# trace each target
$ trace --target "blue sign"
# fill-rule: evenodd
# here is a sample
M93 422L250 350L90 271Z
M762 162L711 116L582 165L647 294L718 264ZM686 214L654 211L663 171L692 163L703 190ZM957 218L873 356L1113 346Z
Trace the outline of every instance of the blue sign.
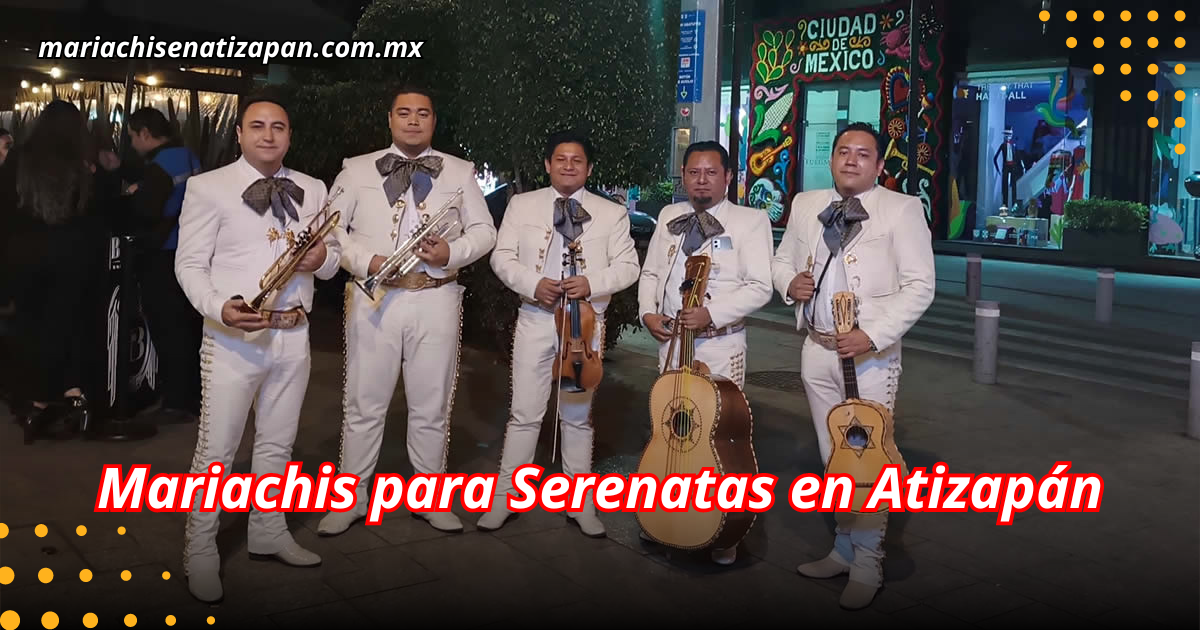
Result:
M700 10L681 12L679 64L676 94L678 103L698 103L702 101L705 21L705 10Z

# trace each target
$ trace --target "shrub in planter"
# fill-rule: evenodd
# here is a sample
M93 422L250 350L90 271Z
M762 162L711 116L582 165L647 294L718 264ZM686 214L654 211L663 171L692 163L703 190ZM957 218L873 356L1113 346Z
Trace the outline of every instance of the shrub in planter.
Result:
M1064 229L1063 242L1064 249L1081 254L1102 258L1109 262L1140 257L1146 250L1149 207L1139 203L1101 198L1071 201L1065 204L1062 224Z

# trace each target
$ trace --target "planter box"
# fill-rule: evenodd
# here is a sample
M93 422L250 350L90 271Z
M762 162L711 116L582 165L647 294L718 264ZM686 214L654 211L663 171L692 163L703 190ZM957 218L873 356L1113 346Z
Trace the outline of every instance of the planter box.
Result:
M1100 265L1128 263L1140 260L1148 254L1148 236L1146 232L1125 233L1092 232L1066 228L1063 231L1063 251L1077 256L1084 257Z

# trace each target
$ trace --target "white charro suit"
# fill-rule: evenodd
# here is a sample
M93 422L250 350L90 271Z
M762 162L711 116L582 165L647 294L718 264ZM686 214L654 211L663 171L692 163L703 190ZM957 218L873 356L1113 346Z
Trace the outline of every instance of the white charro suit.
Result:
M175 267L177 279L190 302L205 318L201 357L203 397L198 439L190 472L206 473L210 464L220 461L227 475L241 440L251 405L256 410L252 474L283 474L290 458L310 372L309 336L307 322L288 329L272 328L248 333L222 324L223 303L238 294L248 302L259 293L259 281L270 266L289 249L287 234L299 235L326 203L326 187L321 181L284 167L274 176L289 178L304 190L303 203L295 204L300 221L279 222L270 210L260 215L242 200L242 193L263 175L242 158L232 164L189 179L179 220L179 239ZM184 571L215 574L219 563L216 541L219 511L203 512L194 509L187 518ZM282 513L250 511L247 549L253 554L274 555L294 544ZM295 273L283 289L267 299L263 310L312 309L314 273ZM324 240L328 255L315 276L328 280L336 273L340 260L340 246L331 235ZM204 491L198 491L196 506L200 506Z
M705 303L713 322L707 334L722 333L716 336L696 337L695 359L705 363L714 374L723 376L743 387L745 374L746 335L744 329L744 318L765 306L771 298L771 254L773 239L768 215L763 211L723 201L708 212L725 228L722 234L706 241L691 255L709 255L712 260ZM684 278L684 264L688 255L682 251L683 235L672 235L667 226L672 220L693 210L689 203L676 203L662 209L648 248L639 283L639 320L649 313L662 314L675 319L681 304L680 285ZM670 343L660 343L659 370L678 368L678 343L673 357L667 358Z
M837 291L851 290L858 298L858 326L872 341L878 349L856 358L856 375L861 398L881 403L893 411L901 370L901 339L934 300L935 272L930 233L920 199L877 186L858 196L869 216L856 236L830 260L818 215L840 197L832 188L802 193L794 197L788 225L774 258L773 283L787 305L795 304L797 327L806 337L801 354L802 374L823 463L829 462L831 447L826 421L830 408L845 400L844 381L835 345L830 349L828 335L833 335L830 297ZM877 587L882 582L882 539L886 526L886 511L876 519L838 513L839 526L833 554L840 562L851 566L851 579ZM816 283L829 260L830 269L813 300L798 304L786 293L796 274L810 268Z
M329 512L318 528L321 534L338 534L366 512L369 493L384 434L385 419L399 378L402 373L407 404L407 451L415 474L446 473L451 412L458 371L463 287L453 280L459 269L471 264L490 250L495 243L495 228L471 163L431 149L422 154L442 157L443 168L423 201L415 201L413 184L393 206L388 202L376 161L387 153L400 154L394 145L382 150L346 159L330 193L343 191L330 208L342 212L339 228L335 231L344 248L342 266L360 281L366 278L373 256L387 257L406 242L425 214L430 218L462 188L462 197L454 202L447 221L457 220L457 225L446 237L451 253L445 268L439 269L422 262L409 275L414 278L435 277L438 285L421 288L378 287L371 298L352 281L347 283L345 301L345 352L344 415L339 471L359 476L356 508L344 513ZM426 515L438 528L456 530L462 526L451 513Z
M541 278L560 280L570 274L563 264L564 238L554 226L554 201L561 196L552 186L512 197L504 215L490 264L500 280L523 298L515 327L512 364L512 406L505 437L492 513L479 521L484 529L498 528L507 514L506 496L512 489L512 474L519 466L533 462L542 421L551 395L558 390L552 374L560 342L552 311L535 304L534 293ZM636 282L639 265L626 208L581 189L572 195L589 215L579 239L578 274L587 278L592 293L588 298L597 315L593 338L589 340L594 350L603 354L604 313L613 295ZM565 474L572 475L591 473L593 432L590 416L593 391L577 393L562 392L558 402L562 421L562 466ZM589 498L583 517L571 512L586 533L597 535L604 530L594 518L594 506Z

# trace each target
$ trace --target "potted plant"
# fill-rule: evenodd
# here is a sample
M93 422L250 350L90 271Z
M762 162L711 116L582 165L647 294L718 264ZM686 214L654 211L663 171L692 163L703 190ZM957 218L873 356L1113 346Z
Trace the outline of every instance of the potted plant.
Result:
M1118 263L1139 259L1147 253L1149 209L1146 205L1128 201L1099 198L1068 201L1064 206L1063 229L1063 247L1065 251L1095 259L1103 263Z

